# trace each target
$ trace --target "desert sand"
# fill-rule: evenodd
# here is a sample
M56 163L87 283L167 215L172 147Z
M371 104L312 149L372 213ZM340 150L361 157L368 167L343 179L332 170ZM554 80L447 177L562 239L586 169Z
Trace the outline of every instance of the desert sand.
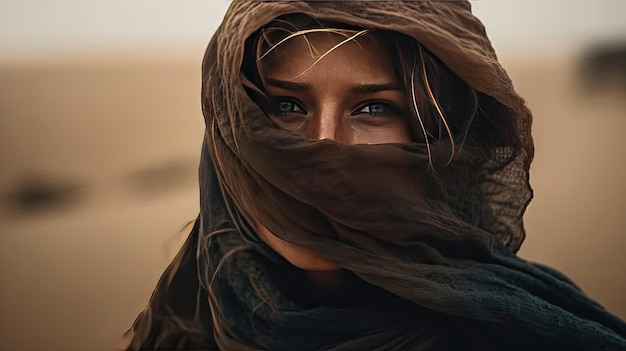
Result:
M204 126L200 109L200 55L126 52L108 56L70 57L52 60L6 63L0 67L0 269L0 350L109 350L146 304L154 285L186 233L179 231L199 210L196 169ZM626 129L626 106L622 92L587 92L578 85L575 53L546 56L515 53L501 59L533 112L536 153L531 179L536 195L525 216L527 239L520 253L521 257L553 266L570 276L590 295L622 318L626 318L626 240L623 234L626 223L626 161L623 134ZM24 181L49 183L53 190L47 199L32 198L25 202L18 192Z

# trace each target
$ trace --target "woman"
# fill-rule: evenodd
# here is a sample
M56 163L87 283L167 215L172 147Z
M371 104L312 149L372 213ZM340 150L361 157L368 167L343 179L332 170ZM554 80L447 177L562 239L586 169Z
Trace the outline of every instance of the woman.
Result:
M533 152L530 130L531 116L495 56L481 23L471 15L469 2L309 1L283 2L234 1L208 47L203 65L203 110L207 128L200 169L201 212L186 243L161 278L149 304L129 331L130 349L279 350L524 350L534 349L626 350L626 324L586 297L573 283L549 268L525 262L515 255L524 237L522 215L532 195L527 175Z

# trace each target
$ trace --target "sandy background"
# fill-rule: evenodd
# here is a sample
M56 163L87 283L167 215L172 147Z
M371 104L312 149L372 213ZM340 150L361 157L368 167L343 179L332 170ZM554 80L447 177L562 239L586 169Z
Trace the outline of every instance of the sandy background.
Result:
M69 61L45 64L6 65L0 68L0 192L3 196L0 229L0 273L4 283L0 285L0 350L62 349L67 350L107 349L132 321L145 304L158 277L181 240L178 230L197 213L196 163L199 156L203 124L199 106L199 58L151 59L144 55L128 56L113 59ZM618 91L592 95L579 90L572 58L503 58L519 90L535 113L534 133L537 152L531 175L536 196L526 215L528 237L520 256L553 265L575 279L585 291L619 315L626 318L626 264L624 230L626 223L626 161L622 136L626 126L625 103ZM47 203L32 202L29 208L15 200L16 192L26 179L44 181L66 189Z
M58 56L0 60L0 279L0 350L110 350L146 303L157 280L184 236L178 233L184 224L195 217L198 208L196 171L203 130L199 99L201 44L188 51L159 47L80 52ZM536 194L525 218L528 235L520 256L554 266L574 279L590 295L622 318L626 318L626 239L623 232L626 224L626 161L623 134L626 129L626 93L613 89L591 92L581 87L577 65L581 49L553 50L502 50L500 58L533 111L536 154L530 178ZM51 190L46 197L22 191L25 184Z

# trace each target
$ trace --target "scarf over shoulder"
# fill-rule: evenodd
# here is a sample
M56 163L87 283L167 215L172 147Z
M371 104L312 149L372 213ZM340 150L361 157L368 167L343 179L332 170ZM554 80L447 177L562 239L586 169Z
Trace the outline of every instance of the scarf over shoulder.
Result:
M626 350L626 325L589 298L567 278L550 268L526 262L515 255L525 236L522 216L532 196L528 173L533 154L530 113L497 59L481 22L472 15L469 1L234 1L210 42L203 63L202 105L207 129L200 168L201 212L186 243L161 278L149 304L132 326L130 349L292 350ZM307 15L325 23L342 23L352 27L399 32L416 40L477 92L480 115L473 121L462 149L447 167L436 157L450 148L445 142L433 143L433 170L421 144L342 145L328 140L312 141L276 127L251 98L242 68L247 45L262 27L278 17L297 13ZM350 273L350 298L343 300L313 303L302 298L297 286L306 284L301 271L291 266L259 240L250 223L262 222L276 236L331 260Z

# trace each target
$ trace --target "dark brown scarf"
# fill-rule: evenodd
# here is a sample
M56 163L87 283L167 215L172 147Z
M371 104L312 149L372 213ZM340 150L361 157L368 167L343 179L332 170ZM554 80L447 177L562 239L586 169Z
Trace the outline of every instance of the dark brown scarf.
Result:
M210 43L203 64L203 108L207 129L200 170L201 212L188 241L162 277L148 307L134 323L131 349L290 350L344 350L551 349L618 350L626 348L626 325L590 300L563 276L545 267L528 263L514 256L524 238L522 216L532 196L527 174L534 151L530 134L531 116L497 59L481 23L471 14L469 2L385 1L234 1ZM311 141L275 127L249 96L242 71L246 42L262 26L280 16L299 12L323 21L399 32L414 38L479 93L481 116L474 121L463 149L449 166L443 167L438 155L447 155L450 146L443 142L433 144L436 172L429 168L423 144L342 145L329 141ZM347 284L328 301L311 300L304 273L289 265L259 240L249 224L259 220L281 239L312 250L345 268Z

